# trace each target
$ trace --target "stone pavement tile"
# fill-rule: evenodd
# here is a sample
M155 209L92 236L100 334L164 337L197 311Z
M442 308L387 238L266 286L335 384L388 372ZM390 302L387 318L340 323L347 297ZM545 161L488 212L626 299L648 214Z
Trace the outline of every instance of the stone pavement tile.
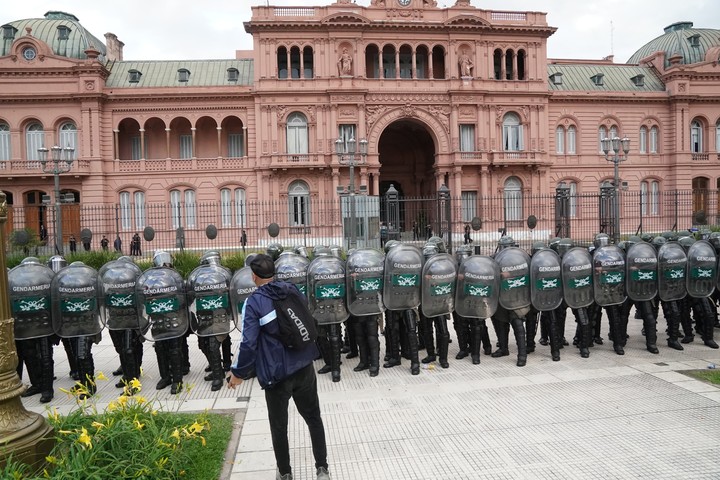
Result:
M713 392L698 392L699 394L700 395L704 397L720 403L720 390L717 390Z
M690 378L688 376L683 374L676 371L668 371L666 372L661 372L653 373L652 375L663 380L673 383L676 382L681 382L686 381Z
M253 450L246 452L240 452L235 458L232 470L233 473L243 473L263 471L275 471L276 467L275 458L272 449L261 451Z
M719 391L717 387L698 380L686 380L684 381L679 381L673 382L673 384L680 387L696 393L707 392L715 392Z
M245 399L233 398L219 398L214 401L212 408L214 410L223 410L244 409L248 408L249 401Z

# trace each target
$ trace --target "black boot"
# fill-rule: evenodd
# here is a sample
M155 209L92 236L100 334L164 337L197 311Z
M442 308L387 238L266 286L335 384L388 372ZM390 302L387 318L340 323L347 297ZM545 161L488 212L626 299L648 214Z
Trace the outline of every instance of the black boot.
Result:
M390 321L386 328L386 348L388 352L388 360L383 364L383 368L390 368L401 365L400 352L399 324L401 320L398 313L394 311L390 311L387 317Z
M535 337L537 332L538 318L538 312L533 310L527 316L528 320L525 322L526 332L526 348L528 354L534 352L536 347L535 341Z
M232 364L232 341L229 335L221 342L222 363L224 372L228 372L231 368Z
M160 379L156 385L156 390L161 390L171 385L172 381L171 380L170 369L166 343L169 340L162 340L156 342L154 346L156 352L157 362Z
M519 367L525 366L527 361L527 348L525 327L525 323L522 318L512 318L511 323L518 348L517 361L516 365ZM515 315L512 311L510 315Z
M338 324L331 324L329 327L329 339L331 350L331 364L332 382L338 382L341 380L340 361L341 350L340 325Z
M643 301L641 302L637 302L637 307L641 317L642 317L646 341L646 347L649 352L654 354L658 354L659 350L656 345L657 341L656 319L651 301Z
M370 377L374 377L378 375L379 371L379 350L378 327L377 321L373 316L373 320L366 320L366 334L368 349L368 355L369 373Z
M368 340L364 331L364 325L367 320L363 318L354 318L351 323L351 325L353 332L353 336L356 346L358 355L360 359L358 365L352 370L357 372L367 370L369 367L369 361L368 357L369 355ZM349 354L346 358L351 358Z
M470 352L472 363L476 365L480 363L480 354L482 333L480 324L483 320L476 318L470 319L471 332L470 337Z
M411 375L419 375L420 371L420 363L418 355L417 319L418 318L418 314L416 310L410 309L412 310L406 310L403 315L405 328L407 336L409 354L411 365Z
M700 325L699 328L701 333L701 337L705 345L713 349L717 349L719 348L718 344L714 341L714 320L710 304L711 300L708 298L698 298L695 303L696 307L693 308L693 316L696 317L696 326L699 321Z
M486 355L492 355L492 346L489 335L489 330L486 323L486 319L480 319L481 340L483 352Z
M328 373L332 370L331 363L332 352L329 339L329 332L327 326L322 326L318 328L317 345L322 357L324 362L324 366L317 372L320 374L324 374Z
M443 315L435 318L434 322L436 323L438 330L437 338L438 346L439 365L443 368L449 368L448 358L449 342L449 333L447 325L447 316Z
M41 394L40 403L48 403L54 398L54 390L53 386L54 374L53 347L50 336L46 336L38 339L38 345L40 358L41 374Z
M351 317L345 324L345 342L348 346L349 350L345 358L350 359L359 357L359 347L356 332L354 325L358 322L357 318Z
M173 395L180 393L183 388L183 377L185 370L189 364L187 357L186 359L184 349L187 344L186 337L182 337L170 340L168 351L169 366L171 381L171 389L170 393Z
M469 319L466 318L454 312L453 317L453 322L458 342L458 352L455 358L458 360L465 358L469 355L471 349L470 342L470 336Z
M208 344L208 355L210 364L212 371L212 376L211 391L217 391L221 389L224 383L224 379L225 373L222 364L222 357L220 349L220 342L214 337L210 337Z
M497 320L493 319L492 321L495 329L498 342L498 349L490 355L494 358L504 357L509 355L509 334L510 324L504 321Z
M562 336L559 330L559 326L557 323L557 319L554 311L550 311L546 312L543 312L543 316L547 317L549 341L551 349L551 357L553 361L560 361L560 350L562 346Z
M422 359L422 363L427 364L436 361L436 356L433 320L422 315L420 315L418 325L422 325L422 329L419 329L424 339L424 343L426 352L426 356Z
M624 330L622 327L623 320L621 314L617 305L613 305L605 307L607 312L611 329L611 333L613 344L613 348L616 354L620 355L624 355L624 346L626 339L626 335Z

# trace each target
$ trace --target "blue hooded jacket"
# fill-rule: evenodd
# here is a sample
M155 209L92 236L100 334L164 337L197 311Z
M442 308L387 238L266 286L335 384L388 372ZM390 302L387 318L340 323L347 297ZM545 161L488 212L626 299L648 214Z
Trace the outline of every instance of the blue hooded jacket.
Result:
M273 305L273 299L283 299L293 290L301 295L296 286L290 283L275 280L258 288L245 302L241 313L242 339L237 357L231 369L234 375L241 378L249 378L254 371L262 388L271 388L279 382L301 369L312 363L319 353L316 344L300 350L287 349L280 340L277 315Z

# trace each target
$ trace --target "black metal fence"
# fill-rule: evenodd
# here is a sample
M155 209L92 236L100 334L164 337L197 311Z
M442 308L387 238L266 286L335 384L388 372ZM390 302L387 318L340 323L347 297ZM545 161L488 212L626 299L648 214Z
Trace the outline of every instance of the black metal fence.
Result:
M341 245L347 249L350 241L350 225L355 224L357 247L379 247L384 239L397 239L420 244L431 235L441 235L453 246L464 242L465 225L472 225L470 238L477 251L484 254L492 253L501 234L511 235L522 247L529 249L532 243L557 236L570 237L582 244L589 244L599 231L614 236L614 188L595 193L572 194L561 188L553 195L511 194L490 196L456 195L442 188L435 197L423 198L399 198L393 190L383 197L359 196L320 201L307 197L263 202L223 203L119 205L115 204L77 205L62 205L63 248L68 251L70 236L74 235L79 250L83 248L82 234L91 233L90 249L99 250L102 237L106 236L111 250L116 237L121 239L123 253L130 253L130 243L135 232L141 236L141 254L147 256L157 249L177 250L186 249L201 251L211 248L228 251L262 249L273 241L288 247L299 245ZM720 208L718 190L656 192L620 191L620 239L635 234L708 227L720 223ZM11 206L6 235L9 250L19 248L16 231L26 229L30 235L30 246L40 254L53 254L55 241L55 211L53 205L39 206ZM154 230L154 240L147 241L142 233L147 226ZM271 237L268 227L277 224L277 236ZM353 209L356 217L356 222L348 222ZM355 208L350 209L349 204L354 198Z

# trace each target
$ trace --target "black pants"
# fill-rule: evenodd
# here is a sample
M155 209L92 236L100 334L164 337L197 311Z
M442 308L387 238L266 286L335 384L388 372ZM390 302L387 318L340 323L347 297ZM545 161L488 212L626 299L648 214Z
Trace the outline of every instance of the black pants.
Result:
M278 469L282 476L291 472L288 436L288 414L289 401L292 397L298 411L305 421L309 430L316 467L328 467L327 460L327 451L324 426L322 421L317 390L317 383L313 365L309 365L296 372L270 389L265 389L265 395L274 453Z

